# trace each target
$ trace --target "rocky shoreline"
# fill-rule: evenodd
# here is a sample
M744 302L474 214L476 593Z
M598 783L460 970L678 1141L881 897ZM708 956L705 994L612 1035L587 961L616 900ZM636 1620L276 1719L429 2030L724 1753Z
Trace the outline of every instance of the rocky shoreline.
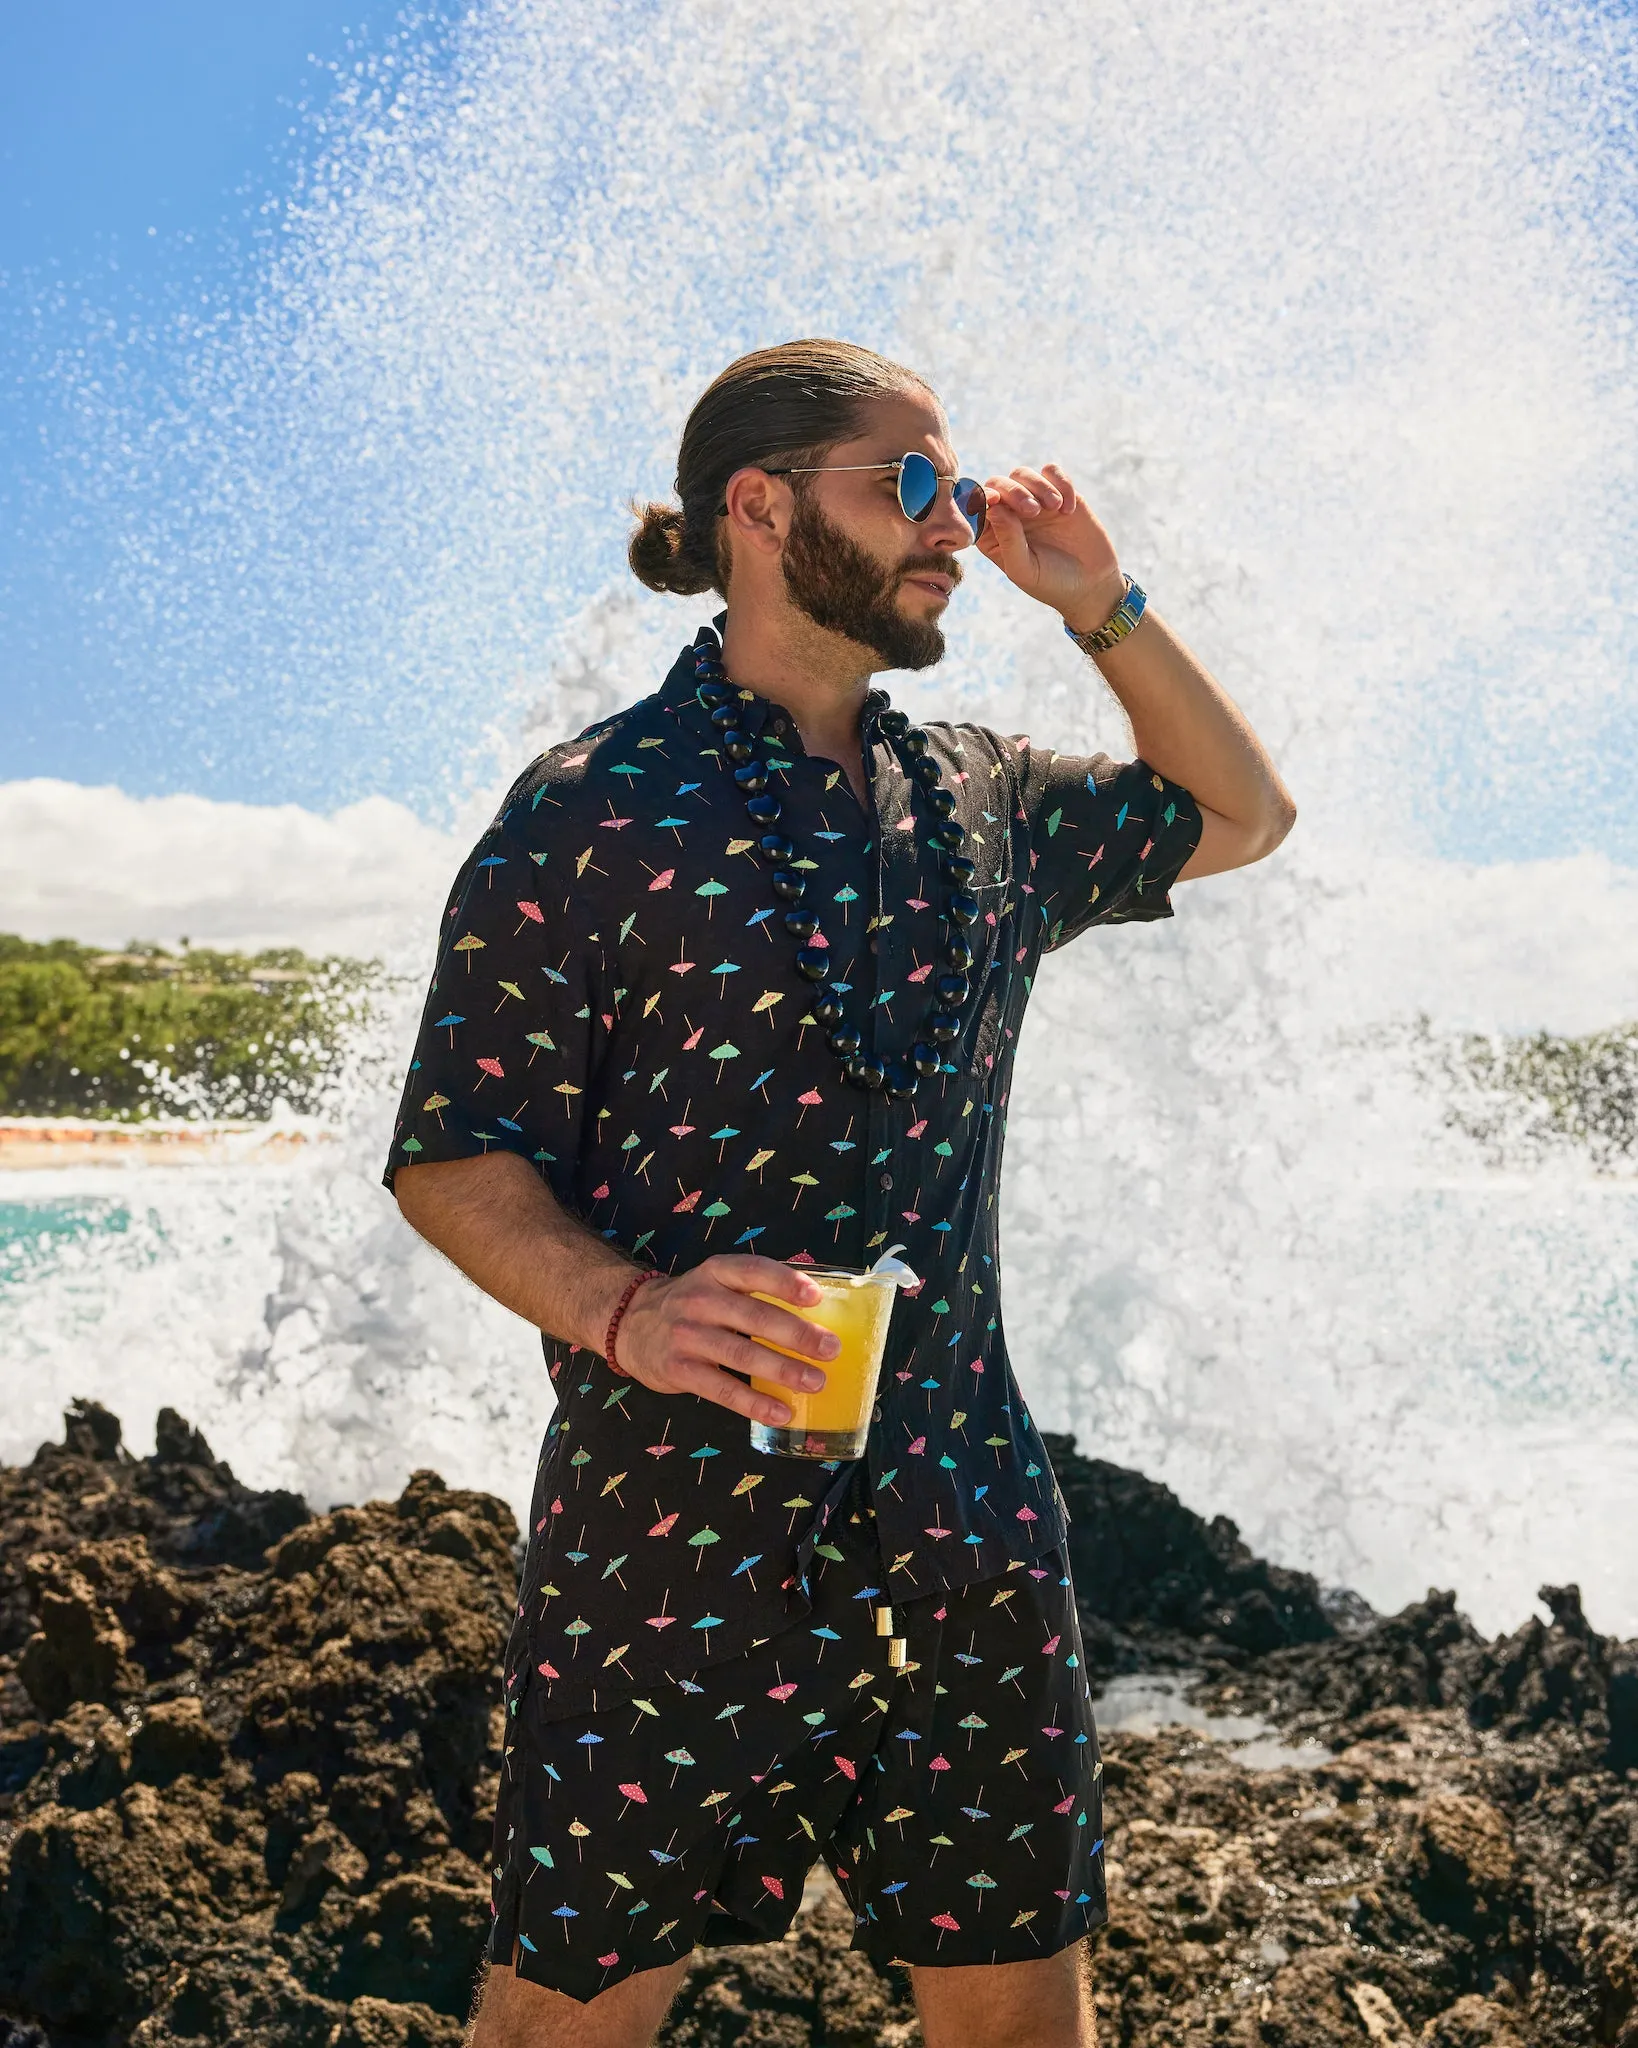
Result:
M114 1416L81 1402L26 1468L0 1468L0 2048L186 2048L253 2041L271 2048L457 2048L488 1915L486 1815L498 1773L497 1667L513 1596L516 1530L505 1504L418 1472L398 1499L312 1515L297 1497L245 1488L180 1417L162 1410L153 1458L131 1459ZM1100 1676L1173 1671L1209 1709L1262 1716L1308 1749L1304 1765L1258 1770L1200 1731L1112 1732L1105 1741L1112 1918L1092 1954L1105 2048L1410 2048L1638 2048L1638 1647L1598 1636L1571 1588L1543 1590L1551 1617L1486 1642L1441 1592L1391 1618L1250 1554L1227 1520L1203 1521L1162 1488L1052 1441L1067 1501L1088 1659ZM661 2038L677 2048L905 2048L920 2038L904 1986L848 1951L849 1918L830 1888L819 1885L786 1943L700 1956Z

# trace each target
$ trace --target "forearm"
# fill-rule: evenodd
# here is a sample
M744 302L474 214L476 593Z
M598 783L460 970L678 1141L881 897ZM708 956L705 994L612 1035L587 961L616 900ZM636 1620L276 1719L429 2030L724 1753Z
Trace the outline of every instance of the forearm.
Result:
M1120 644L1095 656L1097 667L1127 713L1138 755L1161 774L1187 788L1199 804L1258 840L1266 852L1283 837L1295 815L1295 806L1267 752L1239 708L1166 623L1149 608L1136 628ZM1077 630L1088 630L1087 621L1072 619Z
M637 1268L624 1256L562 1207L541 1177L518 1155L502 1151L479 1158L399 1167L393 1189L407 1222L484 1292L544 1332L600 1353L612 1309Z

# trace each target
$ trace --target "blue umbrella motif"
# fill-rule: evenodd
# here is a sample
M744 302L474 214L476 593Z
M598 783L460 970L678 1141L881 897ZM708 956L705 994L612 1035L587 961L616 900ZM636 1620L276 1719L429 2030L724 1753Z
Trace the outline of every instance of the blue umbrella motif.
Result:
M833 900L841 904L844 910L844 928L847 922L848 907L854 902L858 900L858 893L849 885L844 885L842 889L836 892Z
M899 1880L882 1887L883 1894L894 1897L900 1917L902 1917L902 1903L898 1901L897 1895L907 1888L909 1880Z
M705 1466L705 1461L720 1454L718 1448L710 1444L706 1444L689 1454L690 1461L699 1463L699 1471L698 1478L702 1483Z
M557 1917L564 1921L565 1942L567 1947L569 1939L568 1921L578 1916L577 1910L564 1904L553 1910L553 1917Z
M434 1028L448 1028L450 1032L450 1047L453 1051L453 1035L454 1027L466 1021L463 1015L451 1013L435 1021Z
M604 1738L594 1732L588 1731L577 1738L578 1745L587 1747L589 1771L592 1764L592 1749L603 1742Z

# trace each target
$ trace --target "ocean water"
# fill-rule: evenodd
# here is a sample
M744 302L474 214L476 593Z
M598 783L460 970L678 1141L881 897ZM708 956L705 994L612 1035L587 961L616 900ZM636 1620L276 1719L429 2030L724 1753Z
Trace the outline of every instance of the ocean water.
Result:
M1019 1056L1003 1196L1006 1317L1014 1360L1039 1419L1237 1519L1257 1548L1392 1605L1446 1583L1488 1627L1515 1624L1543 1580L1579 1579L1598 1626L1638 1632L1638 1185L1574 1158L1498 1166L1452 1131L1416 1060L1417 1030L1587 1029L1638 1015L1632 768L1633 393L1626 176L1612 146L1631 75L1631 24L1608 9L1279 0L1251 15L1217 0L1159 0L1139 14L952 3L933 21L844 4L802 18L728 0L650 7L502 0L473 13L439 65L341 79L250 311L213 314L175 351L138 471L123 456L154 342L123 341L125 380L67 367L115 539L102 625L161 747L206 718L238 752L247 799L272 767L320 809L383 793L468 837L531 748L648 689L703 611L634 593L619 566L627 496L664 488L687 401L736 349L793 332L850 332L922 366L947 398L964 463L981 471L1055 454L1103 507L1128 565L1244 704L1281 759L1303 817L1275 862L1180 891L1175 922L1086 939L1048 963ZM161 1401L186 1411L246 1476L332 1500L397 1486L417 1463L523 1501L548 1402L532 1336L412 1241L377 1184L413 998L378 1024L335 1108L335 1140L294 1165L9 1176L0 1287L1 1454L27 1454L71 1392L108 1400L141 1442ZM894 689L912 713L975 717L1061 746L1122 745L1121 721L1056 630L978 565L955 604L947 664ZM438 902L383 904L377 950L410 978L425 972Z

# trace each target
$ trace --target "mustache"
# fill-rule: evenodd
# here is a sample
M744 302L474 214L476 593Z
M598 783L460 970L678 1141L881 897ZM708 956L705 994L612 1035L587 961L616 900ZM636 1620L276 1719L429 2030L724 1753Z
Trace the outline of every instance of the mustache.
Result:
M899 565L895 573L895 583L901 583L916 574L935 573L948 577L955 587L963 580L963 567L954 554L927 552L906 557Z

